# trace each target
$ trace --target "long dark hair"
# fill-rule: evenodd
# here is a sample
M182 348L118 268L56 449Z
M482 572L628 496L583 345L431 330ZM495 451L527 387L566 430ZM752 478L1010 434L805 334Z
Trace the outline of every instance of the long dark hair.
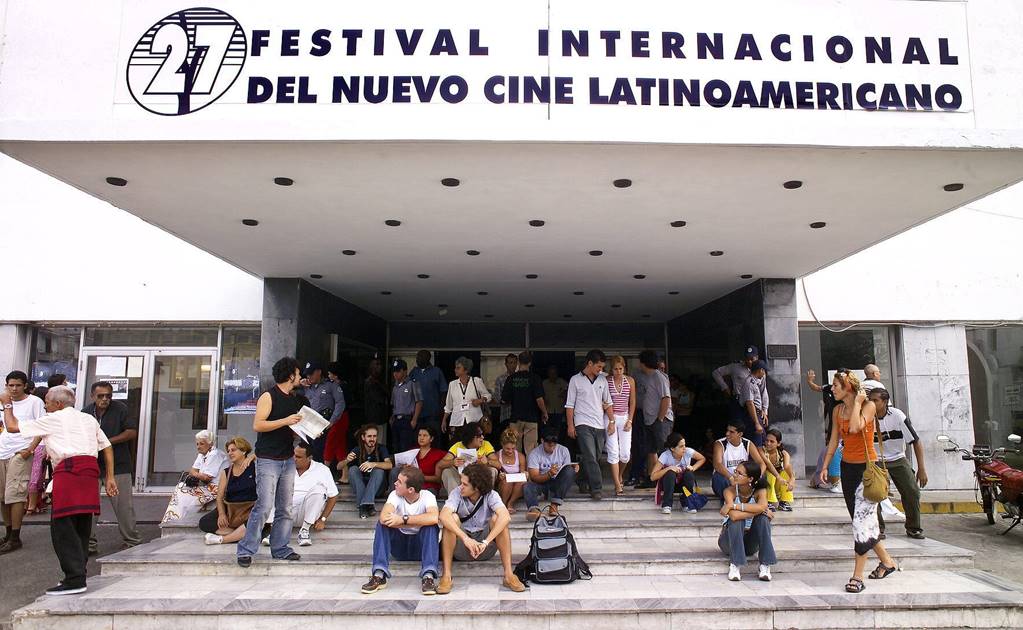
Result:
M751 485L754 491L763 490L767 488L767 481L763 473L763 470L759 463L752 459L739 464L744 467L747 475L751 480Z
M782 434L777 428L768 429L766 433L773 436L777 440L778 444L777 452L781 453L785 450L782 439L783 439Z

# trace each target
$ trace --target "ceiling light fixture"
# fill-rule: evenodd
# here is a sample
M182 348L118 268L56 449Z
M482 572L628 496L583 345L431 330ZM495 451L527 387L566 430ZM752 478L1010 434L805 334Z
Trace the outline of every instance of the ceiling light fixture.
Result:
M342 250L342 254L346 256L352 256L356 255L357 252L355 250L345 249L347 250Z
M803 181L799 180L790 180L783 183L783 187L788 190L793 190L801 188L803 185Z
M118 187L123 187L127 185L127 180L123 178L119 177L106 177L104 181L110 185Z
M951 183L943 186L943 190L947 192L956 192L961 190L964 188L964 184L960 183Z
M570 318L573 316L570 314L563 314L563 318Z
M724 252L720 250L715 250L710 252L709 251L709 255L715 257L723 256Z
M534 308L535 306L535 304L525 304L524 307L527 308Z
M428 274L417 274L417 278L422 279L426 279L430 278L430 275Z
M254 219L242 219L241 222L244 226L254 227L259 225L259 221Z
M380 292L381 295L388 296L392 294L392 292L387 290L385 290Z
M536 279L539 277L538 274L527 274L526 273L525 278L530 279Z
M687 226L687 222L683 220L678 220L670 222L670 226L675 228L679 228Z
M448 307L448 305L446 304L440 303L442 304L438 304L437 307L443 309Z
M620 179L615 179L613 182L613 186L617 188L627 188L632 186L632 179L622 178Z
M670 295L679 295L680 292L676 290L675 290L667 292Z
M484 314L483 317L486 318L492 318L495 316L492 314Z
M650 318L653 317L649 314L642 314L641 317L644 318Z
M403 315L407 318L411 318L415 316L411 313L406 313Z
M481 253L477 250L468 250L467 249L466 254L470 256L479 256L480 254Z
M323 275L314 273L315 274L310 274L310 278L315 279L322 279L323 277Z
M487 291L479 291L478 290L477 295L481 296L485 296L489 295L489 292Z
M813 229L819 229L824 228L827 224L826 222L820 221L816 221L818 222L813 222L809 224L809 227Z
M294 185L294 180L290 178L286 177L275 177L273 181L277 185L286 187Z
M584 295L584 291L575 291L574 290L573 295L580 296Z
M456 187L460 185L460 180L456 178L452 178L448 177L441 180L441 184L446 187Z
M633 278L638 280L645 279L647 275L643 274L635 274L633 277Z
M588 252L590 256L598 257L603 255L604 252L601 250L591 250Z
M543 220L535 219L529 221L529 225L533 227L541 227L545 225L545 221Z
M753 275L751 274L742 274L741 276L740 274L740 279L748 280L753 278Z
M390 220L385 220L385 225L392 227L396 227L401 225L401 221L400 220L388 219Z
M613 308L621 308L622 305L620 304L611 304L610 307Z

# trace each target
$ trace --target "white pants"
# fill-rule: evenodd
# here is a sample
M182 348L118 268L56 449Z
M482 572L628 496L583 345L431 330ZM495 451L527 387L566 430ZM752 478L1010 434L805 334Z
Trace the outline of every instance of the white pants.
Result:
M631 452L631 447L633 431L626 431L624 430L628 417L625 413L622 415L615 415L615 431L613 435L607 435L605 447L607 454L607 461L609 464L626 463L630 462Z
M326 504L327 499L324 493L320 492L312 492L306 494L304 497L294 496L292 502L292 515L294 522L299 523L303 527L311 527L320 517ZM266 522L272 523L274 518L274 510L271 510Z

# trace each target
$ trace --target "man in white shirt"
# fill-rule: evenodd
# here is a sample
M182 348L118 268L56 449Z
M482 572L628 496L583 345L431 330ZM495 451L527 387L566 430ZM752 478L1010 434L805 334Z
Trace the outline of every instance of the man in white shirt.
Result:
M69 387L59 386L49 390L46 397L45 408L48 413L37 419L20 422L14 414L11 394L6 391L0 394L6 431L32 438L37 437L44 438L47 453L54 469L51 520L51 540L65 578L60 584L46 591L46 595L68 595L86 591L86 570L92 517L100 513L98 453L102 453L105 464L105 488L108 495L116 497L118 490L114 475L114 460L111 445L94 417L74 409L75 395Z
M568 436L577 440L580 452L580 461L583 477L593 500L602 500L602 475L598 461L608 432L614 432L614 419L611 413L612 403L606 378L602 372L607 358L602 351L594 349L587 354L585 367L570 380L565 407Z
M298 537L300 546L312 546L310 529L322 531L328 518L335 506L338 499L339 492L331 471L323 464L311 459L311 447L301 442L294 449L296 472L292 502L292 510L293 518L301 523ZM270 541L267 537L263 542L268 547ZM273 512L266 522L273 522Z
M925 468L923 446L910 421L904 412L890 405L890 394L883 388L873 388L868 395L869 400L875 403L875 413L883 440L882 459L892 481L899 491L906 517L905 526L908 537L916 539L924 539L920 513L920 488L927 486L928 478ZM912 444L917 470L915 471L906 457L906 444ZM881 533L885 532L885 522L879 509L878 516Z
M420 577L423 595L435 595L439 552L438 506L436 498L430 491L422 489L426 479L422 472L414 466L405 466L400 470L394 486L381 512L374 534L372 575L369 581L360 588L363 594L375 593L386 588L391 575L389 564L391 558L400 561L421 561Z
M33 461L33 454L39 443L39 438L34 439L19 433L4 431L0 436L0 501L6 532L0 544L0 555L22 548L20 532L28 498L28 489ZM7 391L11 398L13 415L20 421L33 420L44 415L44 405L42 400L25 392L28 378L23 371L12 371L6 378Z
M864 368L865 379L861 382L861 386L866 393L868 393L874 389L886 389L884 384L880 381L881 377L881 372L877 365L873 364L867 364Z

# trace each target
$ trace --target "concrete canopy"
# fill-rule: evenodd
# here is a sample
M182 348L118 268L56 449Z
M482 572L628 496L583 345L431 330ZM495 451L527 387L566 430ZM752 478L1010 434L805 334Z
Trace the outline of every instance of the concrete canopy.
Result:
M1019 180L1023 172L1023 154L1011 151L661 145L596 143L284 142L93 143L3 142L0 149L156 225L262 278L323 276L310 281L386 319L437 320L564 321L665 321L750 282L740 276L794 278L808 273L924 221ZM108 176L128 180L123 188L106 183ZM274 184L276 176L293 179L291 187ZM459 186L443 186L443 178L458 178ZM616 179L631 179L631 187L615 187ZM259 226L243 226L242 219L257 219ZM794 179L803 183L798 189L783 186ZM962 190L945 191L947 184L962 184Z

